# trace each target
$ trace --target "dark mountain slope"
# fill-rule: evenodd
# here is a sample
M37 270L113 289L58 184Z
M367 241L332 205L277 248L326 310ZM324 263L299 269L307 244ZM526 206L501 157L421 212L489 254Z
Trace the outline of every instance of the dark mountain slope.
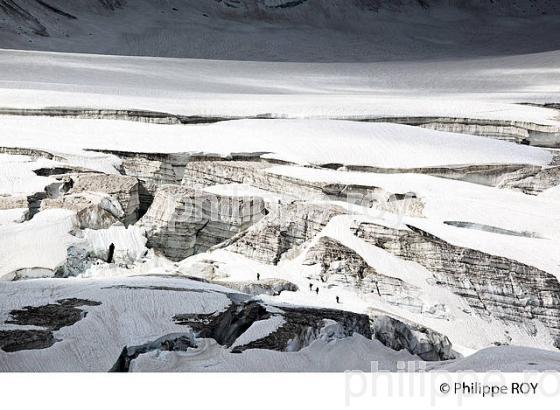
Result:
M225 59L286 61L370 61L404 59L441 58L454 56L501 55L547 51L560 48L560 2L553 0L72 0L0 0L0 48L9 48L113 54Z

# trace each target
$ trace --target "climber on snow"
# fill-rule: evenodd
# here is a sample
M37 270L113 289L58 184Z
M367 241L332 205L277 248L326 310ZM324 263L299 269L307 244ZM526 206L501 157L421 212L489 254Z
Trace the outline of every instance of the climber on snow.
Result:
M113 263L113 259L115 248L115 246L112 242L109 246L107 261L107 263Z

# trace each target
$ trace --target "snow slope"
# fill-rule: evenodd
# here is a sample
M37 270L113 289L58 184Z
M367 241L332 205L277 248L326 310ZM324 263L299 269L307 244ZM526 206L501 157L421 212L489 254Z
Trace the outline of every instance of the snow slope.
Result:
M216 270L213 274L219 277L222 284L254 280L258 272L262 279L283 278L299 286L298 292L283 292L277 296L260 296L263 300L273 303L284 303L345 310L369 314L386 314L426 326L449 337L455 351L467 355L498 342L524 346L531 346L551 350L553 342L542 325L535 322L537 332L530 337L524 326L504 322L492 317L482 317L472 314L472 310L464 300L444 287L434 284L433 274L417 263L401 259L356 237L350 230L355 221L371 221L382 223L380 219L374 219L358 215L334 217L315 239L287 255L277 266L264 264L241 255L221 249L196 255L181 262L178 271L186 275L193 275L206 278L206 272L200 270L197 265L201 263L215 262ZM334 287L333 282L325 283L318 280L318 265L310 266L302 264L307 252L322 236L333 238L358 253L378 273L403 280L407 284L417 287L417 300L406 300L409 295L395 294L394 299L402 304L389 303L372 293L363 293L350 284L337 283ZM317 294L309 291L309 283L320 290ZM338 295L342 303L335 302ZM500 241L495 236L493 241Z
M557 110L514 104L522 102L554 102L560 100L560 53L556 51L536 54L468 59L449 58L444 60L421 62L407 61L399 62L308 64L149 58L30 52L0 50L0 108L86 107L124 109L141 109L190 115L246 116L264 114L302 118L437 116L522 121L559 126Z
M506 372L521 372L529 370L536 372L548 371L557 367L559 358L556 352L552 352L523 347L511 346L503 346L484 349L468 357L446 363L440 363L433 366L428 365L429 370L446 371L462 371L485 372L491 371Z
M340 163L350 165L361 165L408 168L444 165L483 164L523 164L546 165L552 160L552 156L547 150L480 137L434 131L409 126L381 123L364 123L345 121L309 120L249 120L229 121L208 125L161 125L105 120L76 120L35 117L28 118L0 116L0 122L3 132L0 136L0 146L34 148L57 152L62 155L67 152L77 156L83 153L83 149L113 150L138 152L203 153L226 156L232 153L264 153L264 157L303 164L317 164Z
M0 196L17 195L22 195L31 194L42 190L51 180L46 177L37 176L33 170L54 165L56 162L40 158L34 160L27 156L10 155L0 154L0 166L2 169L0 176Z

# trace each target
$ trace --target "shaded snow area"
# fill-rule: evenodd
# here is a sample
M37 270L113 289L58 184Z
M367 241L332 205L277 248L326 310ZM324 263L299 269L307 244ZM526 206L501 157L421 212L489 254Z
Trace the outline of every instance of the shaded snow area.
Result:
M437 58L451 54L465 56L523 53L556 49L560 43L552 33L558 32L556 17L560 14L560 8L554 0L512 0L488 1L472 0L453 2L434 0L334 0L324 1L302 0L76 0L23 1L1 0L0 5L0 47L75 52L215 59L273 61L317 61L326 62Z
M559 9L554 1L314 1L252 0L228 1L20 1L0 0L0 371L201 372L327 372L414 369L432 371L560 371L560 56L557 32Z

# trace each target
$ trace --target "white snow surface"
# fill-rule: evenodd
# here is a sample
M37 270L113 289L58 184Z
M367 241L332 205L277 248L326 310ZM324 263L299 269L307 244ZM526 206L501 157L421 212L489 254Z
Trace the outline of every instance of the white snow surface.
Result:
M191 126L146 124L107 120L77 120L36 117L0 117L0 126L4 130L0 138L0 146L35 148L78 154L84 149L108 149L138 152L172 152L211 153L226 156L232 153L244 152L265 153L265 157L303 164L319 164L336 163L404 168L447 165L502 163L547 165L553 157L547 150L486 138L428 130L404 125L384 123L367 123L326 120L250 120L228 121L210 125L195 125Z
M50 178L37 176L33 171L42 167L52 167L56 166L56 162L40 158L36 159L21 155L14 155L0 154L0 196L20 196L43 191L44 187L50 182L54 182Z
M27 208L15 208L13 209L0 210L0 226L5 225L16 223L20 223L24 220L28 210Z
M25 269L24 276L28 277L39 276L54 276L54 272L66 259L68 246L79 240L71 235L70 231L76 227L75 214L71 211L60 209L41 211L31 220L23 223L0 226L0 280L13 280L16 270Z
M534 372L553 371L558 371L560 368L560 356L557 352L553 352L544 350L525 347L513 346L502 346L483 349L468 357L448 362L443 362L435 364L428 364L428 369L438 371L450 371L455 372L459 371L484 372L523 372L530 371Z
M560 52L556 51L504 57L482 57L465 59L445 58L434 61L413 61L358 63L282 63L110 56L7 50L0 50L0 107L38 108L49 107L78 107L152 110L189 115L247 116L261 114L307 118L435 116L523 121L559 126L558 111L515 103L523 102L552 102L560 100Z

